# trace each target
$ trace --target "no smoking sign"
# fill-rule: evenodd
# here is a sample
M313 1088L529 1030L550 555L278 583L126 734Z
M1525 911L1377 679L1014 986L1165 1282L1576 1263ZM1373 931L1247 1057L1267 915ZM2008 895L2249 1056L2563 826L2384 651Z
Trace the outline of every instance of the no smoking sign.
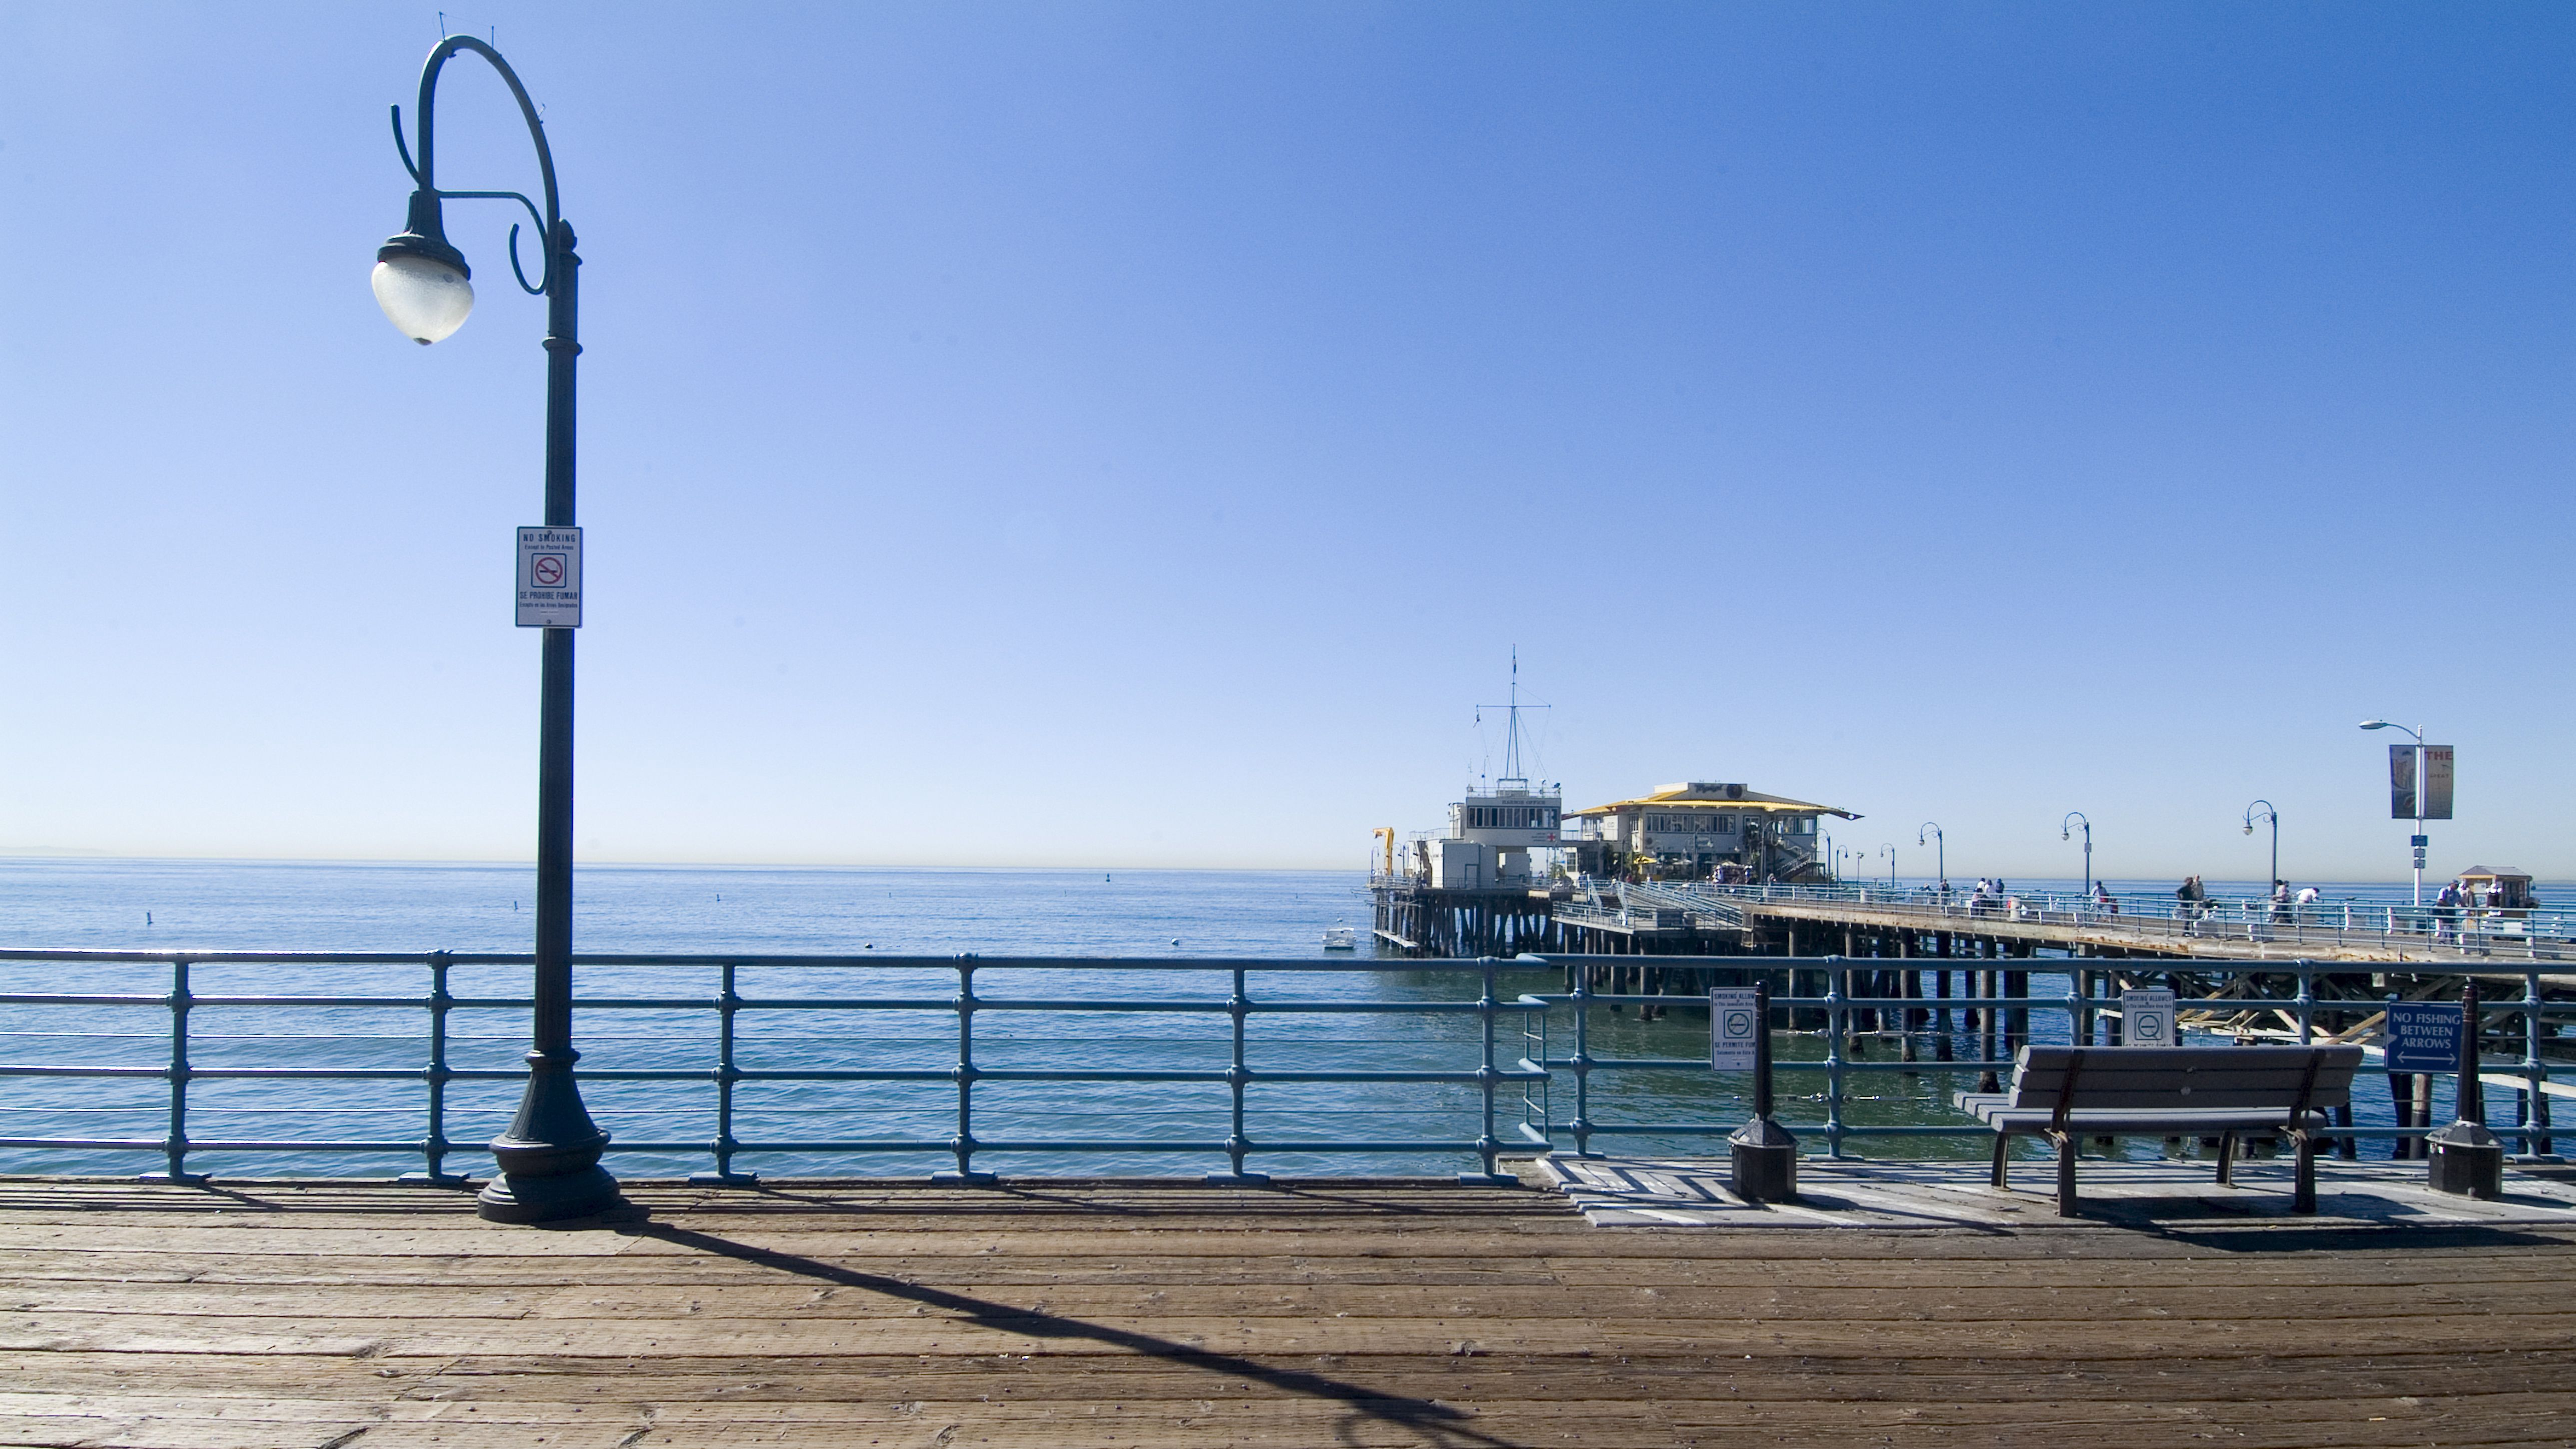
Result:
M518 548L516 604L517 626L535 628L576 628L581 626L581 531L574 527L524 527L517 529Z

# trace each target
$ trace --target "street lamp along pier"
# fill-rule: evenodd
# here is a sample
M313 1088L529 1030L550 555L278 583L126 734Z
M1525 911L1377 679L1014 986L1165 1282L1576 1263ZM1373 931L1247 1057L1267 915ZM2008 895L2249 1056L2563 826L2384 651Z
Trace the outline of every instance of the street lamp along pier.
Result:
M2395 728L2413 739L2409 772L2415 832L2410 838L2414 883L2414 905L2419 908L2424 904L2423 880L2429 839L2425 831L2425 822L2428 817L2426 756L2427 748L2422 730L2383 719L2374 718L2360 722L2358 728L2367 731Z
M539 225L544 262L537 283L530 283L519 265L517 224L510 231L511 270L525 291L548 298L544 524L549 530L576 528L575 450L578 259L573 229L560 216L554 168L539 113L515 72L490 44L451 34L432 47L421 74L416 112L417 145L405 148L399 106L392 108L396 149L415 181L405 228L381 246L370 281L380 306L398 331L425 346L461 327L474 302L467 262L444 234L442 204L447 199L515 199ZM571 1046L574 638L571 627L542 627L540 755L530 1071L523 1099L507 1131L490 1145L499 1169L477 1198L479 1215L495 1221L531 1223L587 1216L619 1202L617 1183L598 1162L610 1139L587 1114L572 1070L580 1055ZM450 57L468 50L489 62L518 100L542 171L543 210L521 192L442 191L435 182L434 98L440 70Z
M2243 830L2246 835L2251 835L2258 820L2268 821L2271 828L2271 868L2266 890L2277 890L2283 883L2278 862L2278 833L2279 819L2276 808L2266 799L2257 799L2248 805L2244 819Z

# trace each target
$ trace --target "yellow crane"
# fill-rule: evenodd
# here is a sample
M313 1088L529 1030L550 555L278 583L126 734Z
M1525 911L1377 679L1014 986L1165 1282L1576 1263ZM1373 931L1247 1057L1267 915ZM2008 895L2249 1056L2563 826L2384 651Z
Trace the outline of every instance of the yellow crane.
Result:
M1393 865L1393 855L1395 844L1395 831L1393 827L1380 827L1372 830L1372 838L1383 841L1383 874L1390 877L1394 874Z

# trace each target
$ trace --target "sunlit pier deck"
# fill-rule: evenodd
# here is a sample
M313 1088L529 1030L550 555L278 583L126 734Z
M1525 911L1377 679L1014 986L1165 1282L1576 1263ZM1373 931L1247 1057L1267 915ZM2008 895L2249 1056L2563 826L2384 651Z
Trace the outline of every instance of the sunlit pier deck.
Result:
M2 1443L256 1449L541 1443L563 1449L685 1445L1661 1446L1744 1442L1745 1432L1802 1444L2376 1444L2561 1442L2576 1414L2576 1230L2522 1224L2392 1227L2240 1217L1913 1228L1596 1227L1554 1193L1417 1182L1318 1181L1266 1190L1057 1180L989 1190L782 1182L747 1191L629 1184L630 1209L554 1230L484 1224L458 1192L360 1184L167 1186L20 1179L0 1185Z
M1971 912L1965 904L1866 899L1788 898L1766 901L1750 895L1733 899L1746 927L1783 937L1801 951L1838 950L1844 932L1905 936L1941 933L2018 948L2064 950L2078 955L2162 959L2269 960L2356 964L2435 964L2458 967L2547 963L2557 972L2576 972L2576 941L2518 934L2480 933L2438 941L2422 931L2384 929L2376 912L2363 913L2349 926L2340 915L2320 912L2302 921L2207 919L2186 922L2175 918L2027 908L2018 917L2002 907Z

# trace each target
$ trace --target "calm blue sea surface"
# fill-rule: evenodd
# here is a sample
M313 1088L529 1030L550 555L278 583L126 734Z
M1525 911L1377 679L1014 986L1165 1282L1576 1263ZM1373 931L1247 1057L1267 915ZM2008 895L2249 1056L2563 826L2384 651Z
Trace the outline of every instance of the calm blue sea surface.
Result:
M1366 931L1369 905L1358 873L598 867L578 874L576 950L588 953L844 954L1318 959L1322 929L1342 921ZM0 858L0 946L85 949L526 952L533 871L523 866ZM975 980L981 997L1068 1002L1064 1009L978 1013L976 1056L981 1069L1222 1070L1231 1058L1223 1012L1140 1014L1078 1008L1108 998L1223 1002L1227 973L985 970ZM1425 962L1386 973L1253 973L1254 999L1331 1007L1375 1003L1403 1014L1325 1012L1252 1018L1248 1060L1266 1071L1473 1071L1481 1054L1473 1015L1403 1009L1476 998L1474 972ZM1200 1174L1226 1165L1213 1150L1065 1153L1045 1145L1084 1139L1206 1145L1230 1131L1230 1092L1220 1083L1000 1083L976 1087L978 1139L1027 1145L978 1155L977 1167L1008 1172ZM1253 1090L1246 1131L1257 1141L1444 1142L1441 1150L1263 1155L1252 1167L1277 1173L1461 1171L1482 1124L1480 1094L1461 1084L1264 1082ZM425 1090L409 1080L195 1080L187 1093L192 1141L414 1143L425 1134ZM191 1066L422 1070L428 1015L418 1007L199 1006L191 1015ZM953 1014L847 1009L746 1011L738 1017L738 1065L747 1070L947 1070L957 1057ZM954 1088L946 1083L752 1082L737 1087L735 1137L746 1142L944 1140L956 1129ZM158 1139L168 1126L169 1088L159 1079L0 1077L0 1138ZM0 1005L0 1064L164 1067L170 1046L164 1006ZM714 1010L592 1008L576 1016L585 1071L712 1070L717 1060ZM1600 1121L1740 1123L1747 1107L1741 1078L1663 1069L1596 1075L1592 1114ZM715 1136L715 1087L699 1081L591 1081L584 1090L594 1114L622 1143L701 1144ZM425 995L426 967L196 966L195 995ZM738 989L745 997L946 1000L957 986L950 969L744 969ZM1855 1075L1850 1119L1881 1124L1961 1122L1946 1104L1964 1074L1928 1069ZM228 1175L387 1174L419 1167L416 1151L192 1154L191 1168ZM0 963L0 990L154 994L169 990L168 967ZM1595 1056L1704 1057L1706 1015L1683 1009L1655 1023L1597 1012L1590 1047ZM460 1008L449 1021L451 1067L516 1072L528 1035L525 1009ZM954 1165L944 1154L837 1150L757 1153L737 1165L775 1175L912 1175ZM712 1001L714 969L583 969L581 997ZM453 1143L482 1144L507 1125L517 1083L451 1084L444 1130ZM157 1168L159 1155L129 1150L0 1148L0 1172L130 1172ZM704 1151L615 1151L611 1168L634 1177L708 1170ZM524 995L525 968L454 968L450 991L466 999ZM1981 1142L1859 1138L1862 1154L1978 1156ZM1785 1073L1784 1117L1815 1119L1819 1075ZM1604 1140L1609 1150L1716 1152L1714 1136ZM2330 885L2328 902L2404 903L2403 885ZM1498 1099L1498 1132L1515 1152L1523 1105L1517 1087ZM1500 995L1560 989L1553 973L1509 972ZM2360 1100L2364 1123L2391 1120L2376 1080ZM2034 1010L2034 1038L2065 1040L2063 1020ZM1497 1053L1506 1066L1525 1049L1518 1026L1506 1025ZM487 1173L489 1156L464 1146L449 1169ZM2063 996L2064 978L2033 971L2034 997ZM2172 882L2114 882L2114 888L2168 897ZM1548 1050L1568 1054L1567 1017L1557 1012ZM1553 1085L1555 1119L1573 1116L1569 1085ZM2074 890L2077 882L2014 881L2017 891ZM1819 1042L1787 1040L1784 1056L1818 1057Z

